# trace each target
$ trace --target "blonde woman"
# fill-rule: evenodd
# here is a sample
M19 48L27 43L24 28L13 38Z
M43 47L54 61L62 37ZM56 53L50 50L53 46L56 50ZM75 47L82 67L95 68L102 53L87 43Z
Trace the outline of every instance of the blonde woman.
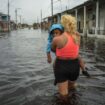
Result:
M67 104L69 101L68 99L69 83L71 84L71 88L75 83L75 82L77 79L79 75L80 70L79 59L78 61L79 54L80 38L79 34L76 33L76 20L73 16L69 15L63 15L61 18L61 24L62 24L64 28L64 32L61 36L55 37L54 38L52 44L52 49L56 51L56 59L57 57L55 64L55 69L54 73L56 82L57 82L59 94L60 94L60 98L62 101L63 102Z

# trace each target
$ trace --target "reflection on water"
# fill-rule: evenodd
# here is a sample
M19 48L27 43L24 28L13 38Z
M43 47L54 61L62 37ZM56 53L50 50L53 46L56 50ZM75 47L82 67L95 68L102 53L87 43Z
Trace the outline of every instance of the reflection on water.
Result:
M88 38L90 37L86 38L82 37L81 40L82 38L81 43L82 50L83 49L86 51L87 50L91 52L93 52L94 55L97 62L103 62L104 64L105 60L105 40L104 39L94 38L90 38L92 37Z
M2 36L0 36L0 105L51 105L54 103L55 95L57 91L57 88L53 86L53 81L54 79L53 74L52 65L47 64L46 59L45 49L46 49L47 32L38 30L31 30L23 29L25 30L14 31L9 34L6 34ZM90 74L94 76L90 79L87 78L82 75L80 75L80 77L78 81L78 87L77 89L80 95L79 97L80 97L78 105L104 105L105 103L105 74L104 70L105 56L105 52L104 54L105 46L105 41L101 39L95 39L90 38L86 39L82 38L81 45L81 55L85 61Z

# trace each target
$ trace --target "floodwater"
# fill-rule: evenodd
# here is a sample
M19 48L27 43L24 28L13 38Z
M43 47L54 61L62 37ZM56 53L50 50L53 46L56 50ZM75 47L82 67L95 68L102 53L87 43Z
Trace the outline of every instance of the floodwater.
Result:
M52 105L54 102L55 94L57 93L57 89L58 88L53 85L54 79L53 73L52 64L48 64L46 60L46 56L45 52L48 33L44 31L39 30L35 30L21 29L23 30L14 31L9 34L0 35L0 105ZM105 105L105 40L103 39L86 38L88 39L82 38L81 45L81 49L80 53L86 63L86 67L88 68L88 72L92 75L92 78L87 78L81 74L77 82L78 86L77 89L80 95L79 96L79 101L78 105Z

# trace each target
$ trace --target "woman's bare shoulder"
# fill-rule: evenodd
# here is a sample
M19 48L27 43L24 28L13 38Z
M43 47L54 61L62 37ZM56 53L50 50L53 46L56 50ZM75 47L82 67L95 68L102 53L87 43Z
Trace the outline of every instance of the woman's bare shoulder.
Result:
M53 39L53 43L55 43L59 42L60 38L60 36L55 37Z
M60 42L64 39L65 35L64 33L61 35L53 38L53 42Z

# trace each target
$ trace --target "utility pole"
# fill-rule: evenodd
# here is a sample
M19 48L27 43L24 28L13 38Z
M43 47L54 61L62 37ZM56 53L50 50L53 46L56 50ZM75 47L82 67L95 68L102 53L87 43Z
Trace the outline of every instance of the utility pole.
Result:
M39 20L37 15L37 28L39 28Z
M21 8L17 8L16 7L15 12L16 24L16 31L18 27L17 26L17 13L18 9L22 9Z
M51 18L52 16L51 21L51 26L53 23L53 0L51 0ZM61 9L61 13L62 11L62 5L61 0L57 0L60 1Z
M61 13L62 11L62 5L61 0L57 0L60 1L61 9Z
M20 18L20 25L21 23L21 15L19 16Z
M68 0L68 8L69 10L70 2L70 1Z
M66 7L66 12L67 10L67 5Z
M8 1L8 33L10 30L10 21L9 10L10 7L9 0Z
M41 10L41 23L40 26L42 30L42 8Z
M51 0L51 17L52 15L51 22L51 26L53 23L53 0Z
M17 9L15 9L15 13L16 23L16 31L17 29Z
M37 23L39 23L39 20L37 15Z
M22 16L20 14L19 18L20 16L20 30L21 28L21 18Z

